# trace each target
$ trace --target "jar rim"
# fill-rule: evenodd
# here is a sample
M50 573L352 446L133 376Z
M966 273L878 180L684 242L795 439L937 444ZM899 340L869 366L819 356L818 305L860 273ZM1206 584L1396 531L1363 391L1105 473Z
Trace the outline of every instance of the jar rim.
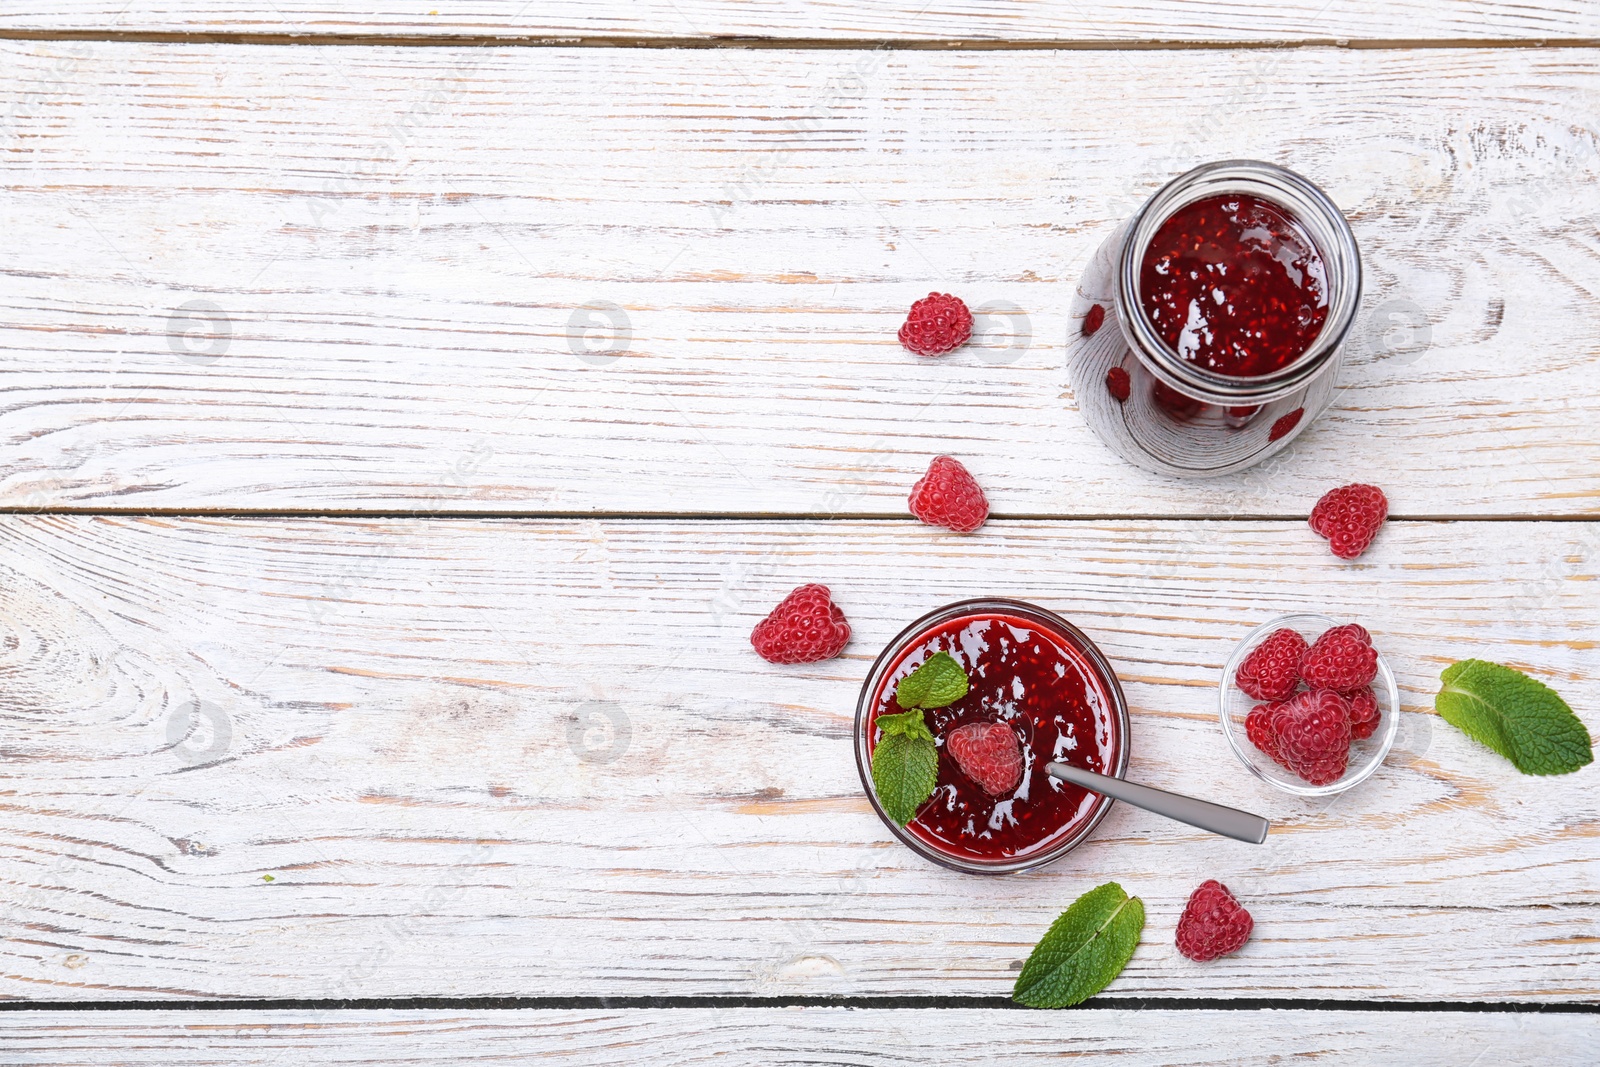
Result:
M1154 375L1179 391L1219 404L1264 403L1290 395L1321 371L1347 337L1359 305L1363 279L1359 247L1346 217L1322 189L1298 173L1265 161L1237 159L1206 163L1170 180L1144 203L1128 224L1119 259L1115 297L1118 322L1130 347ZM1140 299L1140 275L1145 254L1158 229L1179 209L1205 197L1232 192L1247 193L1276 204L1296 216L1328 268L1329 309L1321 330L1307 350L1283 368L1261 376L1229 376L1207 369L1181 358L1156 331L1143 312Z
M880 685L909 643L932 628L958 618L993 613L1030 617L1073 643L1095 671L1109 701L1119 741L1114 766L1105 772L1120 778L1126 773L1130 755L1130 718L1126 698L1116 674L1103 652L1082 630L1058 614L1028 602L1004 597L981 597L954 602L922 615L894 636L876 658L863 683L854 723L856 758L862 786L874 811L897 839L922 857L954 871L982 874L1000 874L1034 870L1061 858L1089 837L1115 804L1114 798L1102 796L1094 811L1072 835L1041 852L1006 860L971 859L941 850L894 822L883 810L873 786L870 769L870 740L865 729Z

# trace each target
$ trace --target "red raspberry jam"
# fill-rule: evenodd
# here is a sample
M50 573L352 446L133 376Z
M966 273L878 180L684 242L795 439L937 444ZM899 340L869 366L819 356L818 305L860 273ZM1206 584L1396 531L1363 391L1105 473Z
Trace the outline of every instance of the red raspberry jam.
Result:
M948 620L911 639L886 671L874 697L866 734L877 745L876 716L901 710L892 702L895 685L938 651L948 652L967 670L972 688L954 705L925 712L925 718L940 747L938 783L934 793L907 829L934 849L960 858L987 860L1022 858L1049 850L1091 820L1107 800L1047 775L1045 764L1059 760L1100 773L1115 773L1122 739L1115 706L1101 678L1073 640L1032 620L998 613L977 613ZM1025 767L1020 785L1007 796L992 797L963 773L944 749L944 739L953 729L970 723L998 721L1014 729L1022 746Z
M1328 309L1327 272L1320 252L1295 217L1279 205L1250 195L1230 194L1197 200L1180 208L1161 225L1147 247L1140 271L1140 299L1145 315L1160 337L1183 359L1205 369L1232 377L1256 377L1284 368L1309 349L1321 331Z

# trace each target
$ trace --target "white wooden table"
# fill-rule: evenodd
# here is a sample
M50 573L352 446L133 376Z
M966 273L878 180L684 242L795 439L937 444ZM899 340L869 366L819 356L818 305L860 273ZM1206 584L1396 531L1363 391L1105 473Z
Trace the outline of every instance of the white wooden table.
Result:
M1513 663L1557 687L1593 730L1600 704L1600 9L1590 0L1283 0L1277 3L855 0L387 0L61 0L0 8L0 793L0 1062L36 1064L341 1063L1030 1063L1097 1051L1129 1062L1592 1063L1600 1021L1600 806L1595 774L1528 779L1432 716L1439 669L1467 655ZM1179 483L1131 470L1098 445L1078 418L1062 364L1069 297L1085 257L1155 186L1197 162L1233 155L1278 160L1317 179L1349 213L1365 253L1369 288L1336 407L1269 468L1215 483ZM883 641L932 606L980 593L1018 595L1066 613L1115 661L1133 705L1137 778L1263 812L1280 827L1262 848L1211 839L1119 805L1089 844L1045 872L987 880L940 871L891 841L863 798L849 740L856 689ZM1215 674L1236 641L1264 617L1302 608L1364 620L1399 671L1405 706L1396 751L1374 780L1331 804L1298 803L1244 776L1212 718ZM1032 942L1079 892L1114 878L1148 904L1146 939L1111 989L1074 1012L1010 1011L1005 996ZM792 586L827 582L856 628L844 657L808 667L773 668L749 650L748 630ZM930 530L904 514L906 488L938 452L959 455L988 489L996 518L971 539ZM1190 889L1221 877L1254 911L1257 934L1242 954L1200 967L1177 956L1170 931ZM1321 491L1357 479L1384 485L1396 517L1358 564L1339 563L1303 523ZM906 306L933 288L987 308L974 345L936 361L908 356L893 339Z

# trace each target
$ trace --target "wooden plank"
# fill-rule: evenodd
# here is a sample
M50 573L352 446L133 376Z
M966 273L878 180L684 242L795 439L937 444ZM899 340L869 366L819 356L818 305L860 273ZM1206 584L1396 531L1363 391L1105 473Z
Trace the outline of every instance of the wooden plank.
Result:
M900 522L312 521L9 516L0 522L0 872L5 898L0 997L42 999L730 994L1002 995L1044 927L1082 890L1115 878L1148 903L1145 941L1108 996L1560 1001L1600 996L1600 811L1591 768L1570 777L1527 779L1429 714L1440 668L1467 655L1513 662L1558 687L1593 730L1600 689L1593 670L1597 525L1578 523L1391 523L1361 565L1340 565L1302 525L1282 522L1002 523L967 539ZM1013 594L1065 612L1099 642L1126 682L1135 724L1131 777L1259 811L1280 825L1264 847L1224 842L1122 807L1070 858L1033 875L985 879L938 870L894 842L867 807L849 735L857 690L873 655L905 623L939 604L977 594ZM1406 707L1396 751L1378 777L1330 804L1272 794L1234 763L1214 719L1215 677L1237 639L1275 612L1312 608L1366 622L1397 669ZM827 581L856 629L845 657L805 668L765 665L746 645L751 624L803 580ZM1176 955L1171 932L1186 895L1207 876L1224 879L1254 910L1258 934L1241 955L1200 967Z
M17 1012L0 1017L0 1050L37 1067L116 1063L132 1067L284 1062L303 1064L495 1064L526 1059L555 1064L846 1064L856 1067L934 1062L951 1065L1042 1064L1085 1055L1111 1056L1130 1067L1172 1067L1177 1064L1258 1067L1304 1057L1320 1064L1403 1064L1407 1067L1461 1067L1465 1064L1518 1063L1578 1064L1588 1062L1600 1030L1596 1016L1438 1012L1082 1010L1069 1015L988 1009L849 1009L808 1007L612 1011L544 1010L421 1010L224 1012L219 1011Z
M1004 41L1306 41L1414 39L1543 41L1600 37L1600 14L1584 0L1543 0L1536 5L1499 0L1290 0L1278 3L1177 0L1157 6L1122 0L1086 6L1067 0L972 0L935 4L919 0L853 0L848 5L815 0L775 0L755 5L728 0L540 0L480 0L445 5L435 0L393 0L355 10L323 0L286 5L250 0L63 0L54 4L15 5L0 16L0 29L98 30L317 35L483 35L513 37L637 37L700 38L734 36L761 38Z
M12 42L4 47L3 277L0 502L8 506L895 515L932 454L955 452L978 474L1000 515L1303 515L1325 488L1361 477L1385 484L1402 516L1595 515L1600 504L1599 254L1575 219L1594 213L1600 162L1593 125L1600 75L1588 51L937 53L189 46ZM1093 247L1161 181L1201 160L1233 155L1275 158L1316 177L1351 214L1367 259L1370 292L1336 408L1279 463L1221 483L1179 483L1132 471L1096 443L1075 413L1061 360L1075 278ZM936 287L990 309L980 345L939 360L909 356L893 339L908 303ZM610 343L616 359L584 360Z

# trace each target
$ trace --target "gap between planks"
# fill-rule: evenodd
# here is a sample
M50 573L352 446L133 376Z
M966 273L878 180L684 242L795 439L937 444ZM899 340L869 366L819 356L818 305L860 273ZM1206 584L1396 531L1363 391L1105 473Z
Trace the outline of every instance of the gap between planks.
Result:
M1460 49L1499 49L1600 48L1600 37L1533 39L1503 38L1462 38L1370 39L1320 38L1258 41L1157 39L1104 40L1069 38L1028 40L974 39L795 38L730 36L588 36L489 34L306 33L0 29L0 40L126 43L221 44L272 46L309 45L347 47L493 47L631 49L765 49L831 51L1077 51L1270 50L1328 48L1381 51Z
M533 997L419 997L403 998L307 999L57 1001L0 1000L0 1012L37 1011L242 1011L301 1010L328 1011L443 1010L660 1010L798 1008L808 1007L877 1010L956 1010L989 1009L1033 1011L1004 996L569 996ZM1073 1007L1085 1011L1244 1011L1277 1010L1382 1013L1427 1013L1600 1014L1600 1004L1580 1002L1565 1003L1416 1001L1409 1002L1332 999L1310 1001L1281 998L1144 998L1133 1000L1093 998Z
M437 520L460 521L489 520L645 522L768 522L778 524L829 522L879 523L901 521L910 524L921 521L903 512L852 512L848 513L731 511L706 512L559 510L447 510L431 509L393 510L264 508L254 509L63 507L0 507L0 517L106 517L142 519L175 518L238 520L271 519ZM1219 522L1223 523L1294 522L1299 517L1263 512L1210 515L1202 513L1096 513L1071 515L1043 512L990 512L988 522L1058 522L1062 523L1139 522ZM1453 522L1512 523L1542 522L1597 523L1600 519L1591 515L1542 515L1531 513L1509 513L1490 515L1439 513L1389 513L1386 522L1447 523Z

